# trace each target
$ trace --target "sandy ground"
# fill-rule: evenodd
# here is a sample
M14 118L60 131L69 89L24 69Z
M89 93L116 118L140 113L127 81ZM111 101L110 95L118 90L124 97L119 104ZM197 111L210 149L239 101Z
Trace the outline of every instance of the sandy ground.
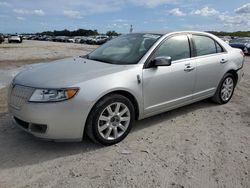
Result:
M42 62L47 62L51 60L74 56L84 55L89 52L96 48L98 46L92 45L81 44L69 43L63 43L43 41L34 41L24 40L22 44L17 43L13 43L9 44L6 42L0 45L0 69L13 68L22 66L28 64Z
M230 103L220 106L206 100L137 122L129 135L123 142L111 147L101 147L94 144L85 138L82 143L58 143L41 141L20 130L13 124L10 116L7 112L6 103L6 89L0 89L0 187L6 188L13 187L84 187L89 188L108 187L139 187L202 188L250 188L250 182L250 60L248 56L245 66L245 77L238 86Z
M22 70L30 66L30 64L34 64L47 62L68 57L84 55L94 50L98 46L94 45L68 43L49 42L45 41L34 41L24 40L22 44L14 43L8 44L6 40L4 44L0 44L0 89L7 85L16 74Z

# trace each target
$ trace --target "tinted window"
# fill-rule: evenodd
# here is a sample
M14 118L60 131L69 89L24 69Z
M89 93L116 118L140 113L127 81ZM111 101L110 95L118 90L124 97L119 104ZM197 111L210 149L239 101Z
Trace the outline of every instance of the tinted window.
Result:
M223 48L216 42L215 41L217 52L218 53L224 52Z
M196 48L197 56L207 55L216 53L216 49L215 42L214 40L208 37L204 36L199 36L193 35L192 37Z
M190 58L190 53L189 42L187 36L183 35L179 35L181 36L175 36L171 38L166 40L156 51L154 57L165 56L169 56L171 57L173 61L187 58Z

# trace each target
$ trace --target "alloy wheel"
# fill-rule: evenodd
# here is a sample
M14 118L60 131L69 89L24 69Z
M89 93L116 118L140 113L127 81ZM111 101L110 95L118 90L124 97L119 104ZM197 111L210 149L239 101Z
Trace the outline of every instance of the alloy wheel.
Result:
M101 136L106 140L115 140L122 136L125 133L129 126L131 118L131 116L129 108L124 104L120 102L116 102L109 105L103 110L98 119L98 131Z
M231 97L233 93L234 87L234 81L232 77L227 77L224 81L222 85L221 92L221 98L224 102L228 101Z

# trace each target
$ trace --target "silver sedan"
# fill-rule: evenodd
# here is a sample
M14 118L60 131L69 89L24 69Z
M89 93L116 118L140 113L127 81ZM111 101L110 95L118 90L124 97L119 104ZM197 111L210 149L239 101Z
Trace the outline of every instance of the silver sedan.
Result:
M164 34L152 33L135 33L123 35L112 40L101 46L86 56L65 59L33 67L18 74L14 79L9 90L9 109L18 125L24 130L40 138L55 140L70 140L81 141L85 132L93 141L106 145L111 145L119 142L127 136L135 121L211 97L217 104L225 104L231 99L236 85L243 76L244 53L240 50L232 48L226 43L214 35L202 32L187 32L183 31Z

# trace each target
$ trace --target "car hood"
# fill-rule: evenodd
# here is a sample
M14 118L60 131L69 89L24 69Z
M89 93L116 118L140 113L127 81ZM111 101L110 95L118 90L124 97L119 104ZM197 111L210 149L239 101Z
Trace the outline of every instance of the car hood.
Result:
M108 74L116 73L125 70L130 67L127 65L117 65L104 63L77 57L78 58L69 58L55 61L38 65L32 66L26 70L23 71L16 76L13 82L16 84L38 88L60 88L73 86L79 83L89 80L104 76Z

